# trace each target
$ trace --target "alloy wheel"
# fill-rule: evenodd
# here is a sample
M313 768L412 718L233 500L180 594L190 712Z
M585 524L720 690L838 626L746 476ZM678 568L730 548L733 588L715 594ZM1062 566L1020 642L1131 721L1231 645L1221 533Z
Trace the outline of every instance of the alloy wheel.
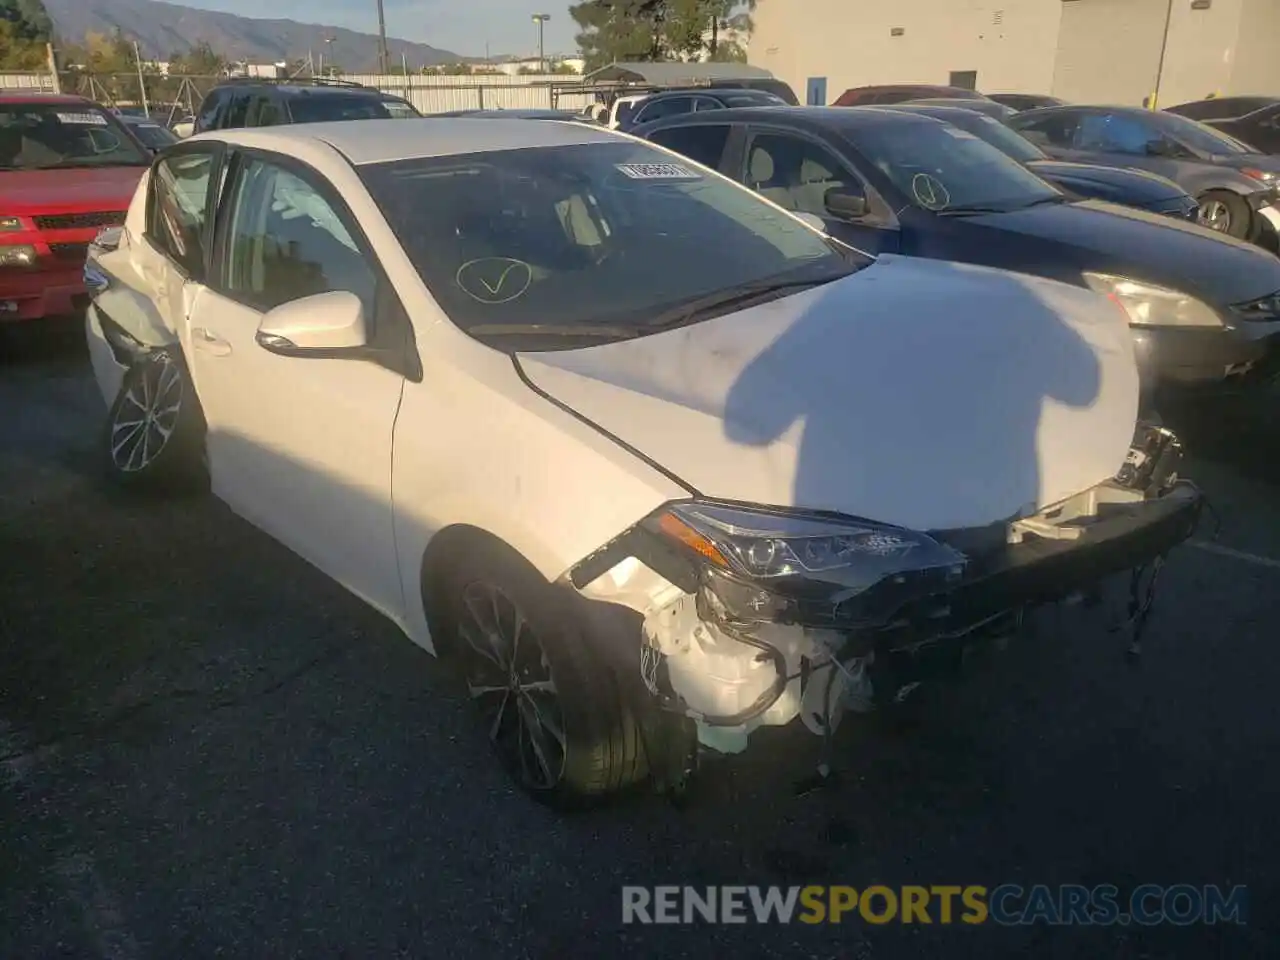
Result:
M184 395L184 378L176 363L166 355L161 355L143 364L139 375L129 386L112 422L110 443L112 462L124 473L137 473L152 464L166 446L178 422Z
M1232 224L1232 218L1230 210L1226 204L1219 200L1207 200L1200 204L1197 217L1198 222L1202 225L1219 232L1229 232Z
M502 758L527 789L551 790L564 776L566 752L563 712L547 655L517 603L501 588L486 582L474 582L463 590L458 629L465 655L466 678L470 694L485 720L488 736Z

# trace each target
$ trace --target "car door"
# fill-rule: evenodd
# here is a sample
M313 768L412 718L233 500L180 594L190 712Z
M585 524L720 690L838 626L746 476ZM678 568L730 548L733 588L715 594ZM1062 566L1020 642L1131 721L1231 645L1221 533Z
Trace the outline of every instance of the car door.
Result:
M208 289L196 300L190 316L193 376L208 426L207 449L213 491L231 507L386 614L399 617L403 602L394 545L391 499L392 432L405 378L404 373L364 358L283 356L258 343L258 329L271 309L322 293L345 290L358 296L375 342L405 342L401 325L407 322L374 254L335 188L314 170L288 157L245 150L233 159L218 216Z
M135 247L133 265L146 287L146 293L157 311L161 324L181 342L186 356L190 356L186 322L190 308L204 284L212 232L213 211L217 201L215 185L220 183L223 154L223 145L214 141L174 146L153 164L149 176L145 227L142 242Z
M793 131L753 125L748 127L740 164L734 175L739 181L787 210L820 217L830 235L867 253L897 252L901 243L898 222L883 200L855 168L824 143ZM858 201L863 209L857 213Z

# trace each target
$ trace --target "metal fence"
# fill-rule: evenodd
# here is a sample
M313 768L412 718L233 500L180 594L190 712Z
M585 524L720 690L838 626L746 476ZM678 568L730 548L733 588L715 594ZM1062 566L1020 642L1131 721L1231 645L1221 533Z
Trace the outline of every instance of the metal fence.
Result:
M580 81L560 74L514 76L500 75L443 76L429 75L350 75L343 78L405 98L424 114L466 109L520 109L549 108L577 110L594 102L594 94L583 89Z
M350 75L342 78L404 98L425 114L467 109L516 109L550 108L576 111L596 101L594 93L578 80L561 74L512 76L500 74L457 76L429 75ZM182 76L144 75L140 87L138 74L95 74L68 71L60 76L62 92L84 96L111 107L151 105L154 113L165 119L175 112L192 113L211 88L226 78L211 76ZM46 72L0 73L0 89L55 90L52 75Z
M0 89L15 90L36 90L50 92L56 90L52 74L46 72L0 72Z

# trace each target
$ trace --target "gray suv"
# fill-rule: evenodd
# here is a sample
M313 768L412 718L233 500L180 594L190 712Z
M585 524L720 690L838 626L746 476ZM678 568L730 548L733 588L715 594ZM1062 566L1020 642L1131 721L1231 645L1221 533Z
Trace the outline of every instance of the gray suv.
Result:
M205 98L196 116L193 132L198 133L210 130L346 120L407 118L421 116L413 106L401 98L353 82L327 79L281 80L246 78L227 81L214 88Z

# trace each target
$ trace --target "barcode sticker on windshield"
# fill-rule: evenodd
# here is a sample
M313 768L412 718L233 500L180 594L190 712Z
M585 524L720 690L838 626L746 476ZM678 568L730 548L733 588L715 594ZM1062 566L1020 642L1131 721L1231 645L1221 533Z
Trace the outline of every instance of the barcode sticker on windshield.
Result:
M618 164L617 169L629 178L639 180L695 180L702 179L700 175L694 171L682 165L674 163L632 163L630 164Z
M62 123L66 124L106 126L107 122L106 117L100 114L90 113L60 113L56 114L58 120Z

